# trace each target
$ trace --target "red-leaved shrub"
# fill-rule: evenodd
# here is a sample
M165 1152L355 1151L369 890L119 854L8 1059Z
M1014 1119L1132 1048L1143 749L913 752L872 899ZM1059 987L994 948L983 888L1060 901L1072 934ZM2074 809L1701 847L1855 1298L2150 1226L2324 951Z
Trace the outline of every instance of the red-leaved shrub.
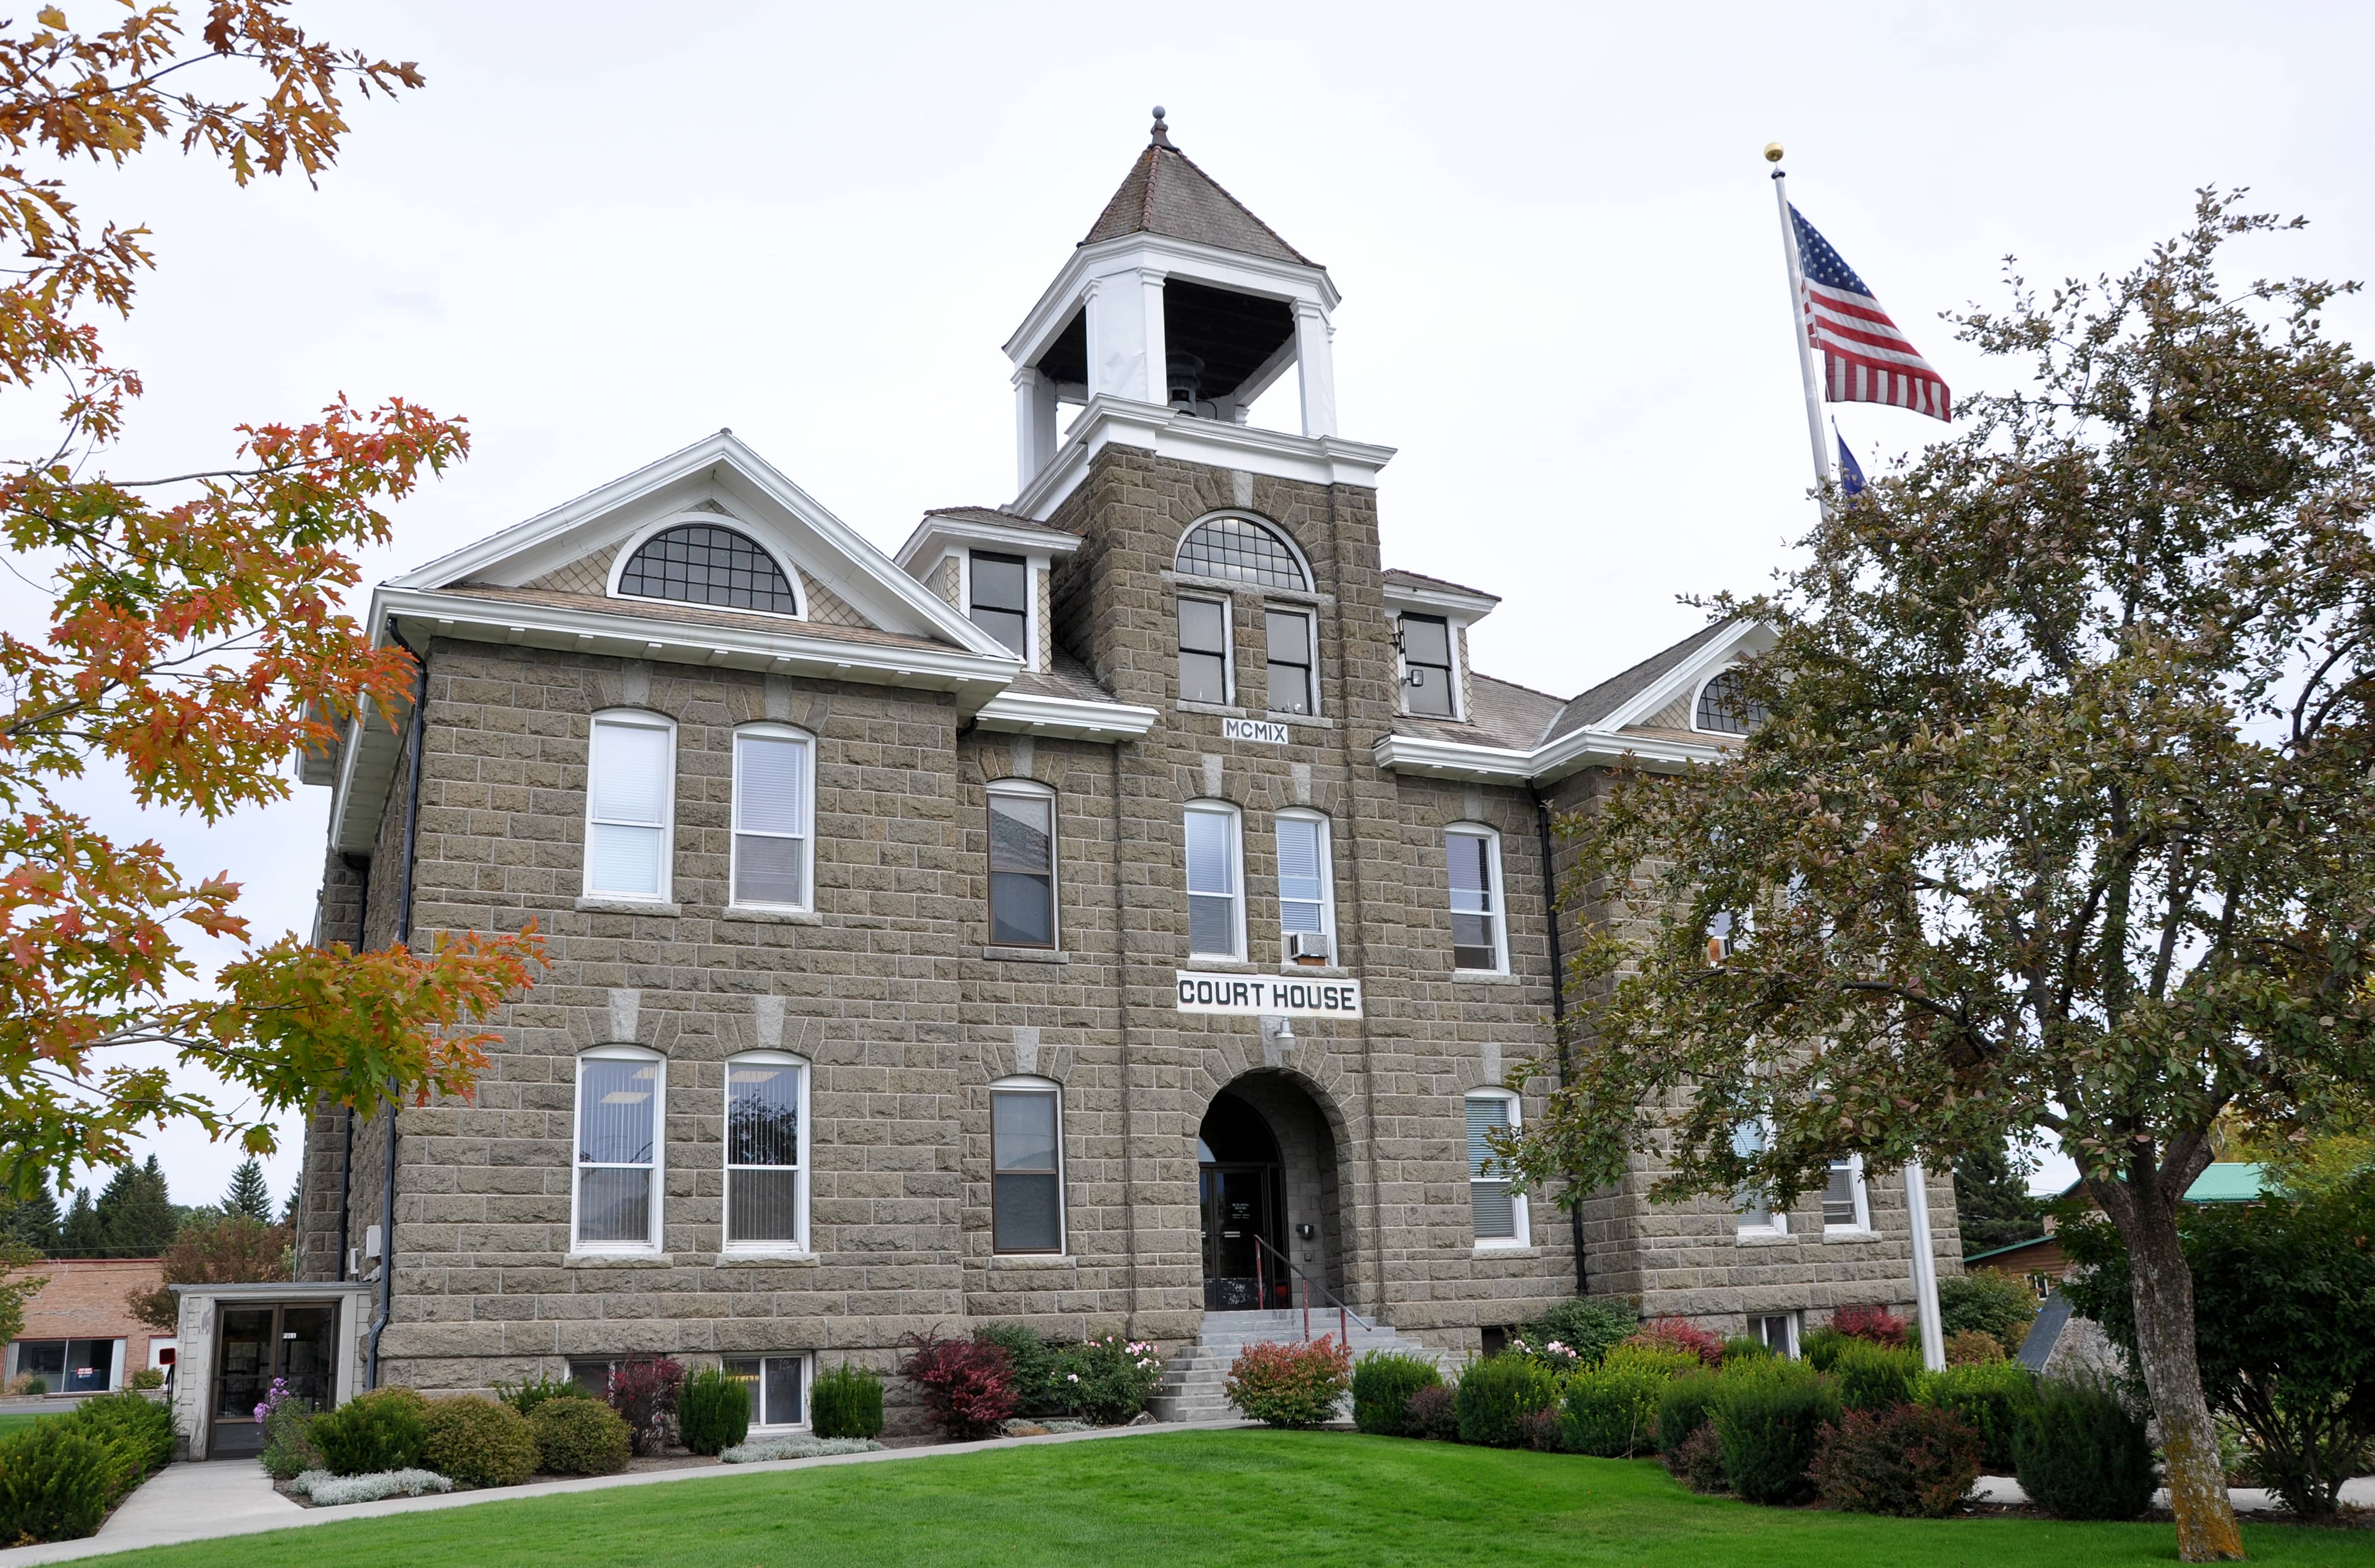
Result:
M1662 1316L1647 1321L1623 1343L1696 1356L1708 1368L1721 1368L1723 1358L1722 1338L1679 1316Z
M1830 1319L1831 1326L1850 1337L1892 1348L1903 1348L1907 1340L1907 1323L1880 1305L1838 1307Z
M607 1403L628 1423L632 1451L638 1457L657 1453L674 1437L679 1394L685 1375L681 1363L668 1356L639 1356L626 1359L610 1372L606 1385Z
M919 1387L928 1418L955 1440L988 1435L1015 1412L1021 1401L1007 1350L1001 1345L986 1341L909 1335L901 1340L906 1353L899 1370Z
M1402 1434L1408 1437L1427 1440L1458 1441L1458 1417L1455 1393L1451 1387L1438 1384L1420 1388L1410 1397L1402 1416Z
M1952 1513L1980 1473L1981 1444L1977 1431L1953 1412L1920 1405L1905 1405L1877 1412L1849 1409L1837 1425L1826 1425L1809 1473L1824 1503L1841 1510L1903 1516L1943 1517Z
M1564 1451L1566 1444L1561 1414L1556 1406L1530 1412L1520 1417L1518 1423L1520 1445L1530 1451L1553 1453Z
M1292 1345L1263 1341L1245 1347L1233 1364L1224 1385L1228 1401L1245 1415L1272 1427L1314 1428L1332 1420L1352 1379L1352 1359L1348 1348L1331 1338Z

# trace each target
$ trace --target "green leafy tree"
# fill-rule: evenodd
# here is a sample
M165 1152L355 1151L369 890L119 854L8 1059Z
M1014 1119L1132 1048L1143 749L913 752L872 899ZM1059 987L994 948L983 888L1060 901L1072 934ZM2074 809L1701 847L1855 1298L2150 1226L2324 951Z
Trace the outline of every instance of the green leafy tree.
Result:
M45 1185L15 1205L8 1213L6 1230L8 1238L31 1248L43 1257L53 1254L61 1244L62 1218L53 1196Z
M2211 1404L2240 1427L2271 1488L2305 1519L2331 1518L2341 1482L2375 1467L2375 1174L2365 1173L2313 1195L2274 1194L2254 1205L2194 1206L2180 1218L2185 1256L2192 1275L2203 1381ZM2064 1284L2075 1308L2101 1323L2109 1338L2134 1357L2139 1345L2129 1252L2115 1227L2095 1220L2064 1228L2063 1245L2081 1268Z
M2035 1239L2044 1233L2043 1221L2046 1202L2029 1196L2022 1171L2001 1144L1992 1149L1974 1149L1953 1161L1957 1220L1966 1256Z
M223 1212L240 1214L268 1225L274 1219L268 1188L259 1161L251 1155L236 1168L221 1206Z
M89 1189L78 1189L62 1226L58 1256L65 1257L93 1257L106 1255L106 1235Z
M41 1254L19 1240L0 1238L0 1344L13 1340L23 1334L26 1303L48 1283L48 1277L30 1274L28 1270L41 1262Z
M167 1286L283 1281L293 1278L293 1233L287 1226L266 1223L243 1213L207 1212L188 1223L160 1255L160 1286L148 1290L133 1289L124 1298L130 1314L160 1333L176 1332L179 1303Z
M1762 623L1772 640L1742 666L1746 693L1771 715L1733 756L1675 776L1621 775L1569 826L1579 849L1569 896L1595 914L1577 965L1590 1025L1571 1079L1509 1149L1529 1185L1614 1181L1637 1151L1665 1161L1660 1194L1806 1191L1837 1154L1861 1153L1874 1171L2001 1149L2007 1136L2055 1138L2129 1250L2138 1360L2164 1444L2181 1557L2203 1562L2241 1555L2197 1357L2192 1291L2177 1218L2224 1112L2278 1134L2366 1123L2375 1050L2368 968L2375 928L2375 560L2367 514L2375 488L2375 374L2320 321L2339 287L2299 279L2229 286L2217 276L2221 245L2288 227L2205 191L2192 227L2123 276L2034 293L2015 277L2008 306L1958 318L1966 342L2030 370L2027 385L1967 404L1956 432L1849 502L1831 497L1798 565L1766 595L1710 606ZM1735 939L1711 955L1707 932L1730 915Z

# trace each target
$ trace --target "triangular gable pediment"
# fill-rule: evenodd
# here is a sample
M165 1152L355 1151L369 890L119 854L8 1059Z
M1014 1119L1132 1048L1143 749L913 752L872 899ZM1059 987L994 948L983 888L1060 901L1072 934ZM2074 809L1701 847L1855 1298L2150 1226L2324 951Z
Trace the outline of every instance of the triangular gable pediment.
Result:
M1691 731L1697 694L1707 679L1743 657L1771 645L1772 631L1760 622L1736 619L1710 625L1571 700L1542 738L1547 742L1577 731L1602 733L1629 730Z

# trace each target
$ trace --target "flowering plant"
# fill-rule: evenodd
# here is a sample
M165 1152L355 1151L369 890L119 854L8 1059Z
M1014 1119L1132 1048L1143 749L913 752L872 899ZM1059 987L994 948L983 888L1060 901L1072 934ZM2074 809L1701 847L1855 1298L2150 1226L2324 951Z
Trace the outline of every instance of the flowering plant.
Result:
M1224 1385L1229 1402L1247 1416L1274 1427L1315 1428L1333 1419L1352 1380L1352 1359L1348 1349L1332 1338L1294 1345L1263 1342L1247 1346L1235 1361Z
M254 1407L254 1419L261 1423L269 1421L273 1414L280 1405L295 1397L286 1379L275 1377L271 1383L262 1402Z
M1162 1381L1164 1362L1156 1343L1128 1339L1117 1333L1063 1348L1058 1356L1062 1376L1058 1395L1081 1417L1103 1426L1125 1423L1145 1409Z
M1575 1370L1583 1359L1578 1351L1556 1338L1536 1345L1522 1338L1514 1337L1507 1341L1506 1351L1522 1356L1545 1367L1555 1373L1565 1374Z

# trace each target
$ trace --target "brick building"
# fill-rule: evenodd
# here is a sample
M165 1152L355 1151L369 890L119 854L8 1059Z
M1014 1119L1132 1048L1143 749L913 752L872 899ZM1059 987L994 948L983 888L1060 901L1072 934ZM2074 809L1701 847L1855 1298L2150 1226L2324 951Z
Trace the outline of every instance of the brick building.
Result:
M1471 670L1467 638L1494 595L1384 565L1377 513L1388 450L1338 434L1329 345L1335 283L1167 143L1155 137L1012 339L1020 480L1010 502L932 512L889 559L727 430L378 588L370 624L420 656L426 699L394 726L364 720L303 772L334 795L317 939L380 943L538 924L553 965L513 1008L477 1096L360 1123L326 1111L309 1127L300 1277L361 1281L363 1379L462 1389L657 1350L727 1362L762 1388L762 1423L793 1424L817 1353L888 1362L901 1334L998 1319L1190 1344L1233 1314L1331 1297L1421 1345L1468 1352L1578 1287L1784 1340L1835 1304L1910 1299L1906 1197L1846 1165L1784 1215L1647 1203L1648 1170L1567 1216L1479 1168L1483 1136L1540 1104L1513 1068L1545 1050L1555 999L1544 814L1582 803L1622 759L1673 769L1719 755L1744 726L1722 673L1758 629L1713 626L1570 700ZM1292 374L1300 428L1258 429L1250 405ZM1935 1252L1950 1269L1959 1251L1946 1182L1933 1183Z
M5 1381L30 1374L41 1378L49 1394L102 1392L121 1387L131 1372L170 1364L175 1343L172 1336L160 1336L130 1314L125 1299L133 1290L154 1291L163 1282L160 1263L157 1258L47 1259L23 1271L49 1281L26 1302L24 1328L6 1348Z

